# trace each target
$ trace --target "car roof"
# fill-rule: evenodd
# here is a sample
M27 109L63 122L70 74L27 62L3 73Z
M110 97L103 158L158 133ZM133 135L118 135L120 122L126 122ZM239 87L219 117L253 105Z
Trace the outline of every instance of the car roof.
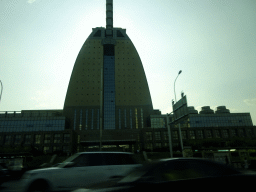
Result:
M76 154L92 154L96 153L94 154L98 153L102 153L106 154L106 153L121 154L134 154L130 152L123 152L109 151L94 151L92 152L80 152Z
M191 157L189 158L180 157L176 158L168 158L158 159L161 161L177 160L208 160L210 159L196 158Z

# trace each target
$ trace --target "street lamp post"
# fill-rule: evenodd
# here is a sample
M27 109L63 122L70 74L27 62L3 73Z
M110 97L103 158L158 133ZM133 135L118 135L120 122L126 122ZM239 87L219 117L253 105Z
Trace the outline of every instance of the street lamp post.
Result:
M179 133L180 139L181 151L183 155L184 158L183 146L183 143L181 130L180 123L178 123L179 127ZM175 83L179 75L181 74L182 70L180 70L174 82L174 88L175 100L175 104L177 102L176 97L175 87ZM175 122L176 120L176 115L175 117Z

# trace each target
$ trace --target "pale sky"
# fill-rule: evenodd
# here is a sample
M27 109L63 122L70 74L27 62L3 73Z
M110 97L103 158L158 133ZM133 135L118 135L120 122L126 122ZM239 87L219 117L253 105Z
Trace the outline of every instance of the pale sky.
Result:
M202 106L209 106L214 110L219 106L225 105L233 113L249 112L252 116L253 124L256 125L256 13L256 0L250 0L114 0L114 27L125 28L136 48L141 58L147 78L151 94L154 109L160 109L163 114L172 112L171 102L174 97L174 81L180 69L182 71L176 82L176 96L178 101L182 90L187 96L188 105L200 110ZM14 111L44 109L62 109L71 73L77 56L84 42L95 27L106 27L106 0L0 0L0 79L3 84L3 91L0 103L0 111Z

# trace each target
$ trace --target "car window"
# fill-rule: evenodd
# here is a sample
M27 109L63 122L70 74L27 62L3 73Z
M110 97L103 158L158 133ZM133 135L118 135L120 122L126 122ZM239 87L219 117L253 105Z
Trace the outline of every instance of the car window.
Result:
M94 153L96 154L82 154L80 155L76 158L71 161L75 163L74 166L78 167L89 166L99 166L103 165L102 162L102 158L101 154L100 154Z
M188 162L186 161L175 161L171 162L171 160L168 164L168 162L164 163L160 169L161 170L160 174L157 174L159 179L162 181L172 181L185 179L189 179L194 178L203 177L204 175L196 169L191 168Z
M206 161L189 161L189 163L190 169L195 170L203 176L205 177L210 176L220 176L234 174L240 173L239 172L229 167L216 162Z
M133 159L132 155L128 154L124 154L110 153L104 153L106 154L102 154L104 158L106 166L107 165L119 165L132 164L136 164L135 160Z
M142 180L153 181L171 181L187 179L198 178L213 176L220 176L239 173L235 170L224 165L209 161L193 160L173 160L169 161L163 162L156 166L150 170L144 175L143 174Z

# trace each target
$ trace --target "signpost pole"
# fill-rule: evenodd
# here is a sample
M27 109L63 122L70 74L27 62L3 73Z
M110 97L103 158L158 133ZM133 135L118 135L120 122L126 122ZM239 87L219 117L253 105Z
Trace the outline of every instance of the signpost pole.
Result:
M171 132L169 120L169 114L166 115L167 121L168 135L169 143L170 157L173 158L172 143L171 136Z

